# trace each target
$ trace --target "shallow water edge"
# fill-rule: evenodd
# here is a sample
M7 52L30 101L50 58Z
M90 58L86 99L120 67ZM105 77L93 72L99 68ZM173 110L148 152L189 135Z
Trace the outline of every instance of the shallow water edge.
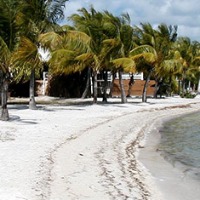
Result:
M145 136L145 146L139 150L139 154L138 156L139 162L141 162L150 174L151 174L156 186L162 195L162 200L189 200L193 199L194 200L198 200L200 195L199 186L199 182L189 177L182 167L181 165L174 165L167 161L167 157L162 156L159 150L158 146L160 142L161 136L159 131L163 125L170 120L174 119L182 115L174 115L161 118L155 122L153 128Z

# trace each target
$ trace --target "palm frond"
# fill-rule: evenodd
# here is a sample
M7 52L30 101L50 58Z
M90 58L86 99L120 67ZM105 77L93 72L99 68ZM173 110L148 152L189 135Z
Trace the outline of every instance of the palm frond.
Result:
M73 30L71 30L67 32L67 37L72 40L80 40L85 43L87 44L90 43L91 39L86 33L79 31Z
M198 65L200 66L200 56L196 56L193 62L193 64Z
M174 74L174 75L178 73L181 73L182 68L182 64L178 61L180 60L171 59L167 60L164 60L161 66L163 68L158 72L164 75L166 74L170 75Z
M91 37L86 34L86 33L79 31L73 30L71 30L66 33L66 38L67 42L72 44L74 47L75 48L83 49L87 51L90 49Z
M139 59L143 59L148 63L155 64L153 63L157 62L158 58L156 50L152 47L148 45L143 45L139 46L135 48L131 51L130 52L129 56L134 60L137 61Z
M1 36L0 38L0 68L5 74L8 70L8 68L10 64L10 61L11 53L7 45L3 39L2 38Z
M85 63L88 62L88 63L93 61L93 54L91 53L84 53L80 55L75 58L76 61L77 59L77 61Z
M38 49L37 47L32 41L25 37L24 36L21 40L19 47L16 52L15 51L14 57L16 60L20 60L22 62L35 62L38 58L39 60L40 54L38 54Z
M99 56L100 57L103 59L109 54L110 54L110 52L118 46L120 45L120 41L116 39L106 39L102 41L102 45L101 50Z
M41 44L42 46L51 50L52 51L62 47L62 37L58 34L54 32L46 32L48 33L40 34L38 40Z
M130 54L128 55L132 56L143 53L151 53L155 55L157 55L157 52L156 51L152 46L148 45L143 45L139 46L130 51Z
M55 51L51 54L51 57L49 61L50 71L51 73L56 74L68 74L73 72L74 70L74 66L76 65L77 61L75 59L77 55L75 51L68 50L64 49L60 49Z
M115 59L110 62L115 66L116 69L122 68L124 72L128 72L128 73L130 72L135 73L136 71L136 65L134 61L130 58L117 58L119 59Z
M42 62L41 55L39 54L37 46L30 40L28 38L24 37L23 37L20 42L20 44L18 48L14 53L13 51L11 62L12 62L11 69L12 72L14 76L14 79L19 81L21 78L28 79L30 75L32 69L35 69L36 71L36 75L43 66L42 67Z
M154 54L150 53L139 53L141 54L136 54L136 55L129 57L132 59L136 61L136 62L141 59L142 59L146 62L152 64L156 63L157 60Z

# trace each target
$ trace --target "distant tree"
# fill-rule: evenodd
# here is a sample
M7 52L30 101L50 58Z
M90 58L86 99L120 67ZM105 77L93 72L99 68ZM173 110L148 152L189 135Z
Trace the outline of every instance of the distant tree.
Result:
M199 76L199 67L200 61L199 63L200 57L200 46L199 42L195 41L192 42L188 37L179 37L175 45L176 51L180 53L179 54L181 65L177 74L177 76L181 81L182 79L182 92L185 93L186 91L186 83L187 79L189 81L193 79L196 79L196 82L198 82Z

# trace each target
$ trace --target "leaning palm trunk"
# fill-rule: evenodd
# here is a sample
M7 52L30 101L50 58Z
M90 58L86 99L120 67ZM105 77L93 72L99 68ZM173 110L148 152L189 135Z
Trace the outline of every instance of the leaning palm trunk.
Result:
M33 68L31 71L30 81L29 90L29 99L30 97L29 102L29 109L35 110L36 108L37 110L35 99L35 71Z
M127 100L125 92L124 85L122 78L122 71L120 70L118 71L119 77L119 82L121 94L121 102L123 103L127 103Z
M7 80L3 80L1 86L1 113L0 120L7 121L9 120L9 115L7 105L7 98L8 88L8 84Z
M155 83L154 96L154 98L157 98L159 89L160 89L160 87L157 81Z
M97 71L94 71L93 74L93 103L96 104L97 102L97 98L98 93L97 89L98 91L97 84Z
M82 99L86 98L87 95L90 87L90 79L91 73L91 69L89 66L87 73L87 77L86 86L84 91L81 97Z
M116 75L117 74L113 72L112 75L112 79L110 87L109 97L112 97L112 93L114 85Z
M130 78L128 90L127 97L131 97L131 93L132 87L134 83L134 77L132 73Z
M154 98L157 98L159 89L160 89L160 83L161 81L157 78L155 78L155 82L154 93Z
M152 71L153 70L149 71L149 72L144 85L142 97L142 102L147 102L147 93L148 83L149 83Z

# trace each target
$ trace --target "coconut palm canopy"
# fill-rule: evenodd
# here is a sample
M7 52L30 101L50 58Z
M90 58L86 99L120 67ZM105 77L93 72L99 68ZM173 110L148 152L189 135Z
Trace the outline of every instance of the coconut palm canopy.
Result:
M21 78L27 77L28 74L32 74L33 70L41 66L40 65L38 51L38 35L41 33L50 29L50 27L56 27L55 24L57 20L63 18L63 7L67 0L62 0L58 1L54 0L43 1L39 0L33 0L29 1L23 0L16 1L10 0L0 0L0 45L1 49L0 62L0 73L1 75L0 80L1 94L2 100L1 98L2 109L0 118L4 120L8 120L9 118L7 107L7 93L9 78L12 70L16 76L12 77L18 79L21 75ZM33 93L34 93L34 88L32 89Z
M50 0L46 1L33 0L29 1L23 0L16 1L10 0L0 0L0 60L1 84L9 78L11 70L14 76L13 80L28 79L33 73L38 74L42 71L43 61L39 53L39 49L41 46L49 51L50 55L49 63L49 72L53 74L68 74L83 71L86 67L91 69L94 82L94 102L96 102L97 96L96 86L97 73L109 70L115 72L129 72L133 73L137 71L144 72L146 80L153 77L157 83L164 82L170 83L177 78L186 82L189 80L198 80L199 68L198 60L199 58L199 42L192 42L187 38L177 38L177 26L168 25L161 23L157 28L153 28L151 24L142 22L140 26L132 26L130 17L127 13L119 16L115 16L111 13L107 11L99 12L92 6L88 9L84 8L79 9L78 13L70 15L69 19L73 25L58 26L58 22L64 17L63 10L66 0Z
M89 10L83 8L78 10L78 14L74 14L69 17L73 24L73 26L63 26L62 31L43 34L40 41L45 46L51 49L51 58L49 62L50 70L53 73L57 74L62 73L67 74L81 71L88 67L92 67L93 75L96 76L97 72L104 70L119 71L117 70L133 73L137 71L148 73L149 78L153 76L157 83L165 81L170 81L175 80L177 75L182 71L181 66L184 66L183 59L175 46L177 37L177 26L161 24L155 29L148 23L142 23L140 27L133 27L129 24L131 20L129 14L123 14L119 17L117 17L107 11L101 12L96 11L92 6Z

